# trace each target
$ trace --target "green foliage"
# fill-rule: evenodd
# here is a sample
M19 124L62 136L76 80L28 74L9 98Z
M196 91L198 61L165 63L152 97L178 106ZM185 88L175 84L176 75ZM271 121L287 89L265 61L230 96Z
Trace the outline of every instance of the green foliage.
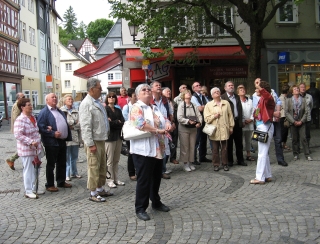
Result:
M59 25L59 39L61 43L65 46L67 46L69 40L73 40L73 36L69 34L67 34L66 30L65 30L61 27Z
M81 21L78 28L77 29L77 37L80 39L85 39L87 35L86 33L87 29L87 26L83 23L85 22Z
M90 40L95 44L98 44L98 38L106 36L114 24L115 23L111 20L103 19L98 19L93 22L91 22L88 24L87 31L87 35Z
M77 35L77 26L78 26L76 14L74 12L73 8L70 6L64 14L63 16L64 20L64 28L66 32L68 35L72 35L72 39L75 39Z

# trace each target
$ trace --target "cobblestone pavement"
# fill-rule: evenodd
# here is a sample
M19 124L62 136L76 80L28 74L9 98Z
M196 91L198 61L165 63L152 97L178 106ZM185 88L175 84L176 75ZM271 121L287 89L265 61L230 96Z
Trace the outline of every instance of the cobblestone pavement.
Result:
M290 166L282 167L276 163L273 146L270 150L272 164L273 182L262 185L250 185L249 181L255 177L255 162L249 162L249 167L233 166L228 173L223 171L214 172L211 163L204 163L194 172L184 172L181 165L168 164L168 168L173 170L171 180L162 180L160 193L163 202L172 209L167 213L155 212L150 207L147 211L152 219L146 222L136 219L134 208L135 182L129 180L126 168L126 157L121 156L119 179L125 181L126 185L113 190L115 196L107 198L107 203L94 203L88 200L89 192L86 188L86 161L78 164L78 171L84 178L72 180L73 187L69 189L60 188L58 193L47 192L38 199L34 200L24 198L21 161L16 161L16 170L12 171L5 162L6 157L14 152L16 143L13 136L9 131L9 126L5 121L0 133L1 168L0 173L0 243L296 243L320 243L320 189L319 172L320 154L319 150L320 130L313 129L311 143L312 155L316 161L307 162L302 155L299 161L293 161L292 152L286 152L285 157ZM41 171L40 185L43 190L45 181L45 159ZM80 158L85 159L83 149L80 149ZM258 157L256 152L253 156Z

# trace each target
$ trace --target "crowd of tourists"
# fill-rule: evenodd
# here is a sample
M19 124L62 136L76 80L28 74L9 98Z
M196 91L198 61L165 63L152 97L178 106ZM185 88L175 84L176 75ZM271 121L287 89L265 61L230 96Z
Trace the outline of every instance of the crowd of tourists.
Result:
M135 211L138 218L146 221L150 219L146 211L151 200L153 209L166 212L171 210L161 200L159 194L161 179L171 179L171 170L167 169L167 163L181 164L182 170L189 172L196 170L196 165L212 162L214 171L222 170L227 171L235 164L246 167L249 162L256 162L256 173L250 184L263 184L272 181L269 153L270 142L274 139L276 156L279 165L288 166L283 155L283 150L293 150L293 160L299 160L300 145L307 160L312 161L309 148L311 123L319 124L319 91L312 82L308 92L304 83L291 86L283 85L280 96L271 88L269 83L258 78L254 81L255 93L248 97L245 85L240 85L235 88L233 81L227 81L224 86L225 93L221 94L220 88L213 87L208 94L207 88L196 81L189 87L183 83L179 88L179 95L173 99L170 88L162 88L161 82L155 81L138 85L135 89L121 87L119 97L113 91L107 94L105 101L101 101L101 81L91 77L87 82L87 94L81 103L79 111L74 108L72 94L66 94L60 104L55 94L51 93L46 96L46 106L41 111L36 119L33 115L31 101L21 93L17 93L17 100L12 109L12 130L17 141L17 153L7 159L8 166L14 171L14 161L20 157L23 164L23 175L26 198L35 199L46 192L37 188L35 182L38 177L33 169L36 159L46 156L46 190L50 192L59 192L59 187L72 188L72 178L82 178L77 169L77 163L80 146L83 142L87 160L87 187L90 191L89 201L98 202L105 202L106 198L114 194L104 187L114 188L125 185L118 172L121 149L125 146L128 148L127 167L129 179L137 182L136 189ZM124 142L122 129L127 123L135 130L143 131L147 136L133 138ZM252 139L258 140L258 157L254 158L251 154L253 150ZM207 144L209 139L213 159L208 159ZM208 136L204 129L207 125L215 129ZM292 139L292 146L286 143L290 131ZM179 162L177 153L178 140L180 145ZM236 159L234 160L233 149L234 145Z

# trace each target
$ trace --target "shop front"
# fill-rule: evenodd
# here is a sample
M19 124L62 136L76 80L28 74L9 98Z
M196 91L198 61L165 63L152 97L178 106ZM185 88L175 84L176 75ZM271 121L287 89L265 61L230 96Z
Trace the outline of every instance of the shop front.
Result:
M285 43L267 43L267 56L268 78L272 86L277 92L281 93L281 87L286 84L290 86L296 84L305 83L308 90L311 82L315 82L318 89L320 88L320 42L310 42L297 42L293 43L289 42Z

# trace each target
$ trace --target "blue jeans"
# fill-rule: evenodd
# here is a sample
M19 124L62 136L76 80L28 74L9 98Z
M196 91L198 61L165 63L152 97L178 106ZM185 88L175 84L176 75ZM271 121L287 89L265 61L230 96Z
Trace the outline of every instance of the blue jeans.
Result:
M73 145L71 146L67 146L67 150L66 154L67 158L66 163L66 177L70 177L72 175L78 175L77 167L76 165L78 157L79 147L79 145Z

